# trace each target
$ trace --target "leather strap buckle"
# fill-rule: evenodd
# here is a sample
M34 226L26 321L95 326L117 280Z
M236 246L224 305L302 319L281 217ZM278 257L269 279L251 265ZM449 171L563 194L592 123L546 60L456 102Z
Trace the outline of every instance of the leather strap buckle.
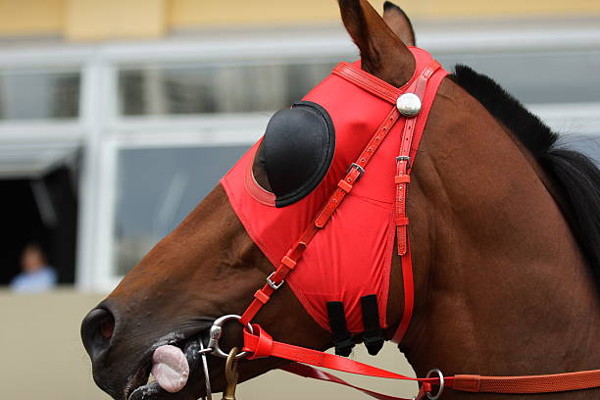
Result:
M277 283L275 283L272 279L276 272L272 272L266 279L266 280L269 286L275 290L278 290L285 282L285 280L281 280L281 282Z
M364 168L359 165L356 163L352 163L348 169L347 172L348 174L353 168L356 169L359 173L359 175L357 179L358 180L365 172Z

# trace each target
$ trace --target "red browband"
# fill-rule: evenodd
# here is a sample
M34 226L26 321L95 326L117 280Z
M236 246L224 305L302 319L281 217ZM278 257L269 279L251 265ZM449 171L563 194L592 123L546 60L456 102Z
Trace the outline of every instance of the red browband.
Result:
M404 289L404 309L400 322L392 340L397 343L401 341L409 327L414 305L414 289L412 263L407 227L409 222L406 212L406 201L411 169L436 93L443 79L448 73L428 54L419 49L411 49L416 58L429 58L408 83L400 88L394 87L351 64L341 63L334 69L333 73L391 104L391 110L354 163L349 166L347 174L338 184L334 192L308 228L282 259L279 266L267 279L267 283L255 293L253 300L242 316L240 322L246 327L294 269L313 238L326 224L366 170L371 159L392 128L400 118L406 118L397 160L396 176L395 217L398 255L400 255ZM587 371L548 375L508 377L490 377L475 375L459 375L445 377L437 370L438 377L412 378L326 353L274 341L260 326L253 324L254 333L244 330L244 351L249 353L249 359L274 356L296 362L281 368L287 371L302 376L341 384L356 388L373 397L384 400L405 400L356 387L332 375L304 364L363 375L421 382L421 388L416 399L431 398L432 385L440 386L439 391L446 387L462 391L513 394L526 394L570 391L600 387L600 370ZM416 116L403 116L396 106L398 98L405 93L414 93L421 101L421 109Z

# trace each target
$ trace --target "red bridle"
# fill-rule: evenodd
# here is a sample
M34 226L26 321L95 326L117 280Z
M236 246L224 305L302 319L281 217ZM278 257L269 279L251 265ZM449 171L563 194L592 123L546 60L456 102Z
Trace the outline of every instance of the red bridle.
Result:
M367 170L369 162L394 125L401 119L405 118L399 152L396 161L396 176L395 217L397 244L397 252L401 259L404 290L404 311L392 340L397 343L401 341L409 327L414 305L414 290L412 261L407 228L409 222L406 211L406 201L411 169L437 91L443 79L448 73L427 53L419 49L411 49L416 58L426 58L425 62L416 63L422 66L408 83L400 88L395 88L351 64L343 63L336 67L332 73L391 104L390 111L354 163L349 166L347 174L337 185L333 193L308 228L282 259L279 266L267 279L267 283L255 293L253 301L240 318L242 325L247 326L294 269L313 238L327 223L361 176ZM418 381L422 384L417 398L437 399L445 386L461 391L513 394L546 393L579 390L600 387L600 370L547 375L508 377L488 377L476 375L457 375L446 378L436 369L437 377L412 378L380 369L334 355L274 341L259 325L251 324L252 329L244 329L244 350L251 359L273 356L296 362L283 368L288 371L302 376L339 383L354 387L330 374L317 370L305 364L364 375L394 379ZM399 99L409 93L416 95L422 104L415 114L403 108ZM398 398L356 388L376 398L389 400ZM435 396L431 395L432 385L440 385L439 390Z
M350 63L341 63L333 70L333 74L341 77L371 94L380 98L390 104L391 109L353 164L348 166L348 171L345 177L339 181L335 190L316 217L295 244L282 259L276 271L269 276L265 285L255 293L254 299L241 318L241 323L245 325L251 321L262 307L270 300L270 296L283 284L287 276L293 271L302 255L318 232L323 229L337 209L352 190L354 185L367 170L369 163L396 123L402 118L406 118L403 129L399 152L396 158L396 172L395 221L397 232L397 251L401 258L404 287L404 309L402 318L393 340L399 343L407 329L411 319L414 302L414 292L412 270L412 260L407 231L409 221L406 212L406 200L408 185L410 181L411 160L414 160L437 90L443 79L448 73L428 53L416 48L414 53L424 67L414 75L413 79L400 88L393 87ZM403 116L397 106L399 98L408 93L416 95L420 100L420 108L417 113L411 117Z

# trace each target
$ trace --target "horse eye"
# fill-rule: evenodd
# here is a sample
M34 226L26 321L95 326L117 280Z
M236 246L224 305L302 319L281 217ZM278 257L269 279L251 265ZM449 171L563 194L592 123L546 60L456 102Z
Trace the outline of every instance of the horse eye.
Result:
M332 161L335 147L335 135L333 123L329 115L325 109L317 104L305 100L294 104L292 108L278 111L271 119L268 125L260 148L255 159L253 169L264 171L270 187L276 198L275 203L277 207L283 207L294 203L300 200L310 193L321 181L325 175Z

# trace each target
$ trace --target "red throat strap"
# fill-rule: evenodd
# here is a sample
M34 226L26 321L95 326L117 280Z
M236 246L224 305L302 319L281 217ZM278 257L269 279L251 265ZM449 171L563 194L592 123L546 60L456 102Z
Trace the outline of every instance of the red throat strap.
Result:
M412 259L409 242L408 231L409 220L406 209L408 189L410 182L410 172L415 160L422 136L438 89L444 77L449 74L433 59L412 84L409 90L416 94L422 101L422 110L417 116L407 119L402 135L400 151L396 161L397 166L395 179L396 189L395 215L397 234L397 253L401 258L402 276L403 280L404 306L402 317L399 325L393 336L392 341L399 344L407 332L412 316L415 296Z

